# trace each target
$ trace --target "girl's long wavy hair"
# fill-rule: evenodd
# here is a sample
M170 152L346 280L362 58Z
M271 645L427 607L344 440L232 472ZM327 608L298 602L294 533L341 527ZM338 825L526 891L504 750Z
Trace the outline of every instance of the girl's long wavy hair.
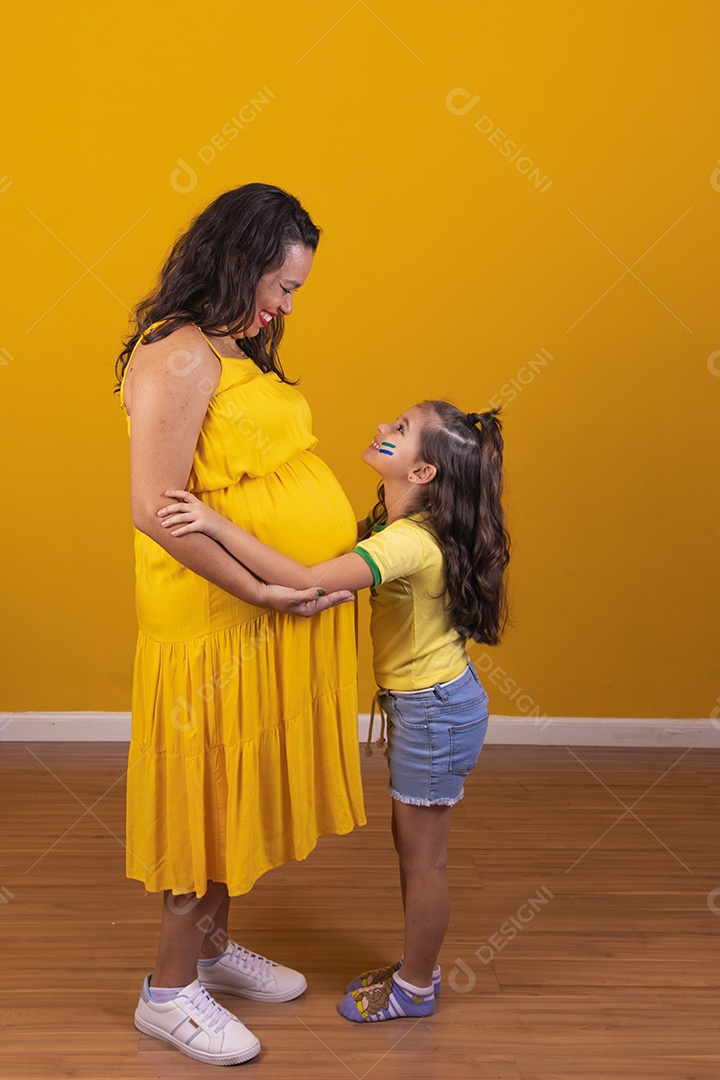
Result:
M510 558L510 540L504 525L502 459L504 446L498 408L470 416L446 401L428 400L418 404L428 414L420 436L419 458L437 468L436 477L419 488L417 502L402 516L424 512L427 516L418 522L434 534L444 555L446 587L457 633L488 645L498 645L508 617L505 571ZM388 517L384 499L384 486L381 482L378 489L379 500L370 516L372 524L383 522Z
M255 320L255 290L262 276L283 266L289 245L298 244L316 252L321 232L295 197L278 187L261 183L249 183L223 193L198 214L176 241L161 270L158 282L152 293L135 306L132 316L135 326L115 364L116 394L134 346L142 336L146 344L162 339L183 325L193 322L209 335L228 333L219 329L225 325L232 334L238 334ZM253 337L238 338L238 347L265 372L274 371L282 381L290 383L281 366L278 349L284 330L284 316L279 311L270 324ZM167 320L145 335L146 328L161 320Z

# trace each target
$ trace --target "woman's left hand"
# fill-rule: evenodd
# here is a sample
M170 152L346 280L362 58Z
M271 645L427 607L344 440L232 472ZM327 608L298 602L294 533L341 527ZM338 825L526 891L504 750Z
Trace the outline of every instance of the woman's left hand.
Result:
M167 497L179 500L156 511L163 527L168 529L173 536L180 536L193 532L200 532L219 540L219 534L226 519L189 492L184 490L169 490L162 493Z
M309 617L323 610L353 600L355 593L346 590L338 591L318 596L319 590L315 588L304 590L296 590L284 586L265 584L264 601L268 608L289 614L294 614L305 617Z

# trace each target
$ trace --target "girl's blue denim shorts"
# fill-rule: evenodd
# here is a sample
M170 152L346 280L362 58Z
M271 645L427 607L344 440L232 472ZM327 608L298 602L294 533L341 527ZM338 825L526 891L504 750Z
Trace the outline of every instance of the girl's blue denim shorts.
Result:
M445 685L439 683L420 692L409 693L381 690L379 702L387 717L387 754L390 770L389 791L393 798L405 803L427 806L436 805L453 805L464 796L463 779L475 768L485 737L488 724L488 696L481 683L474 665L469 661L466 670L460 677Z

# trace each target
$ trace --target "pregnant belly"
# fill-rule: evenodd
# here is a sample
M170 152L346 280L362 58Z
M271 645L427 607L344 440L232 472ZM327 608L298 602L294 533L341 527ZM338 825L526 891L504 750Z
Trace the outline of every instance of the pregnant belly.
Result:
M310 565L342 554L352 549L356 542L356 521L354 512L341 486L331 470L315 453L304 451L270 475L258 478L245 477L235 486L220 492L207 493L202 498L226 516L278 551L306 565Z
M341 486L328 466L312 452L304 451L270 475L259 478L246 477L230 488L201 493L203 501L277 550L307 566L342 554L352 549L356 541L356 522L352 508ZM136 530L136 600L140 628L153 639L164 642L183 641L251 622L261 614L261 609L240 600L186 568L145 535Z

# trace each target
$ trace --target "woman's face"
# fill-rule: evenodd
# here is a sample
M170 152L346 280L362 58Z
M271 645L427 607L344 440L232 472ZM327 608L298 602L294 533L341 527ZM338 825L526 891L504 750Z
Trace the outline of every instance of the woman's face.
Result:
M262 327L267 326L278 313L289 315L292 311L292 297L294 292L301 287L310 272L314 254L312 250L302 245L296 244L288 247L283 265L278 269L262 276L258 284L255 295L255 312L253 322L238 337L255 337Z

